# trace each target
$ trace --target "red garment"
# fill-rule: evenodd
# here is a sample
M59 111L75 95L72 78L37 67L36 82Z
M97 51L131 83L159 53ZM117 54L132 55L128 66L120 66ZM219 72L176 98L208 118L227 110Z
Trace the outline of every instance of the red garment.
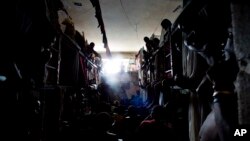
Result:
M150 119L142 121L139 127L139 131L138 129L139 134L139 138L143 140L152 140L156 141L166 140L166 139L170 141L173 140L173 134L172 129L168 126L167 122L163 121L157 121L154 119Z

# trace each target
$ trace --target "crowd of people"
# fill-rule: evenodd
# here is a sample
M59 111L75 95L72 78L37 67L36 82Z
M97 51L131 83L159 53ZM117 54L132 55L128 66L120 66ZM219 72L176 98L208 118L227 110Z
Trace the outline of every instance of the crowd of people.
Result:
M97 109L97 111L87 115L82 116L79 120L68 128L64 128L65 131L62 130L60 136L62 140L86 140L95 141L99 140L116 141L124 141L147 140L155 140L159 141L164 140L176 140L175 135L174 127L172 121L167 118L168 114L167 115L166 107L158 105L154 105L150 110L144 107L139 107L132 105L126 106L122 105L116 100L113 104L105 103L101 103Z

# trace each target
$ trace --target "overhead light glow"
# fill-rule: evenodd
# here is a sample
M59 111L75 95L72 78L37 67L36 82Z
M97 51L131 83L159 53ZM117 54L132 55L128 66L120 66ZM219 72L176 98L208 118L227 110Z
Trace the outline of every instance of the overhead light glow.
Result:
M122 71L127 72L127 71L129 60L127 59L113 58L115 59L103 59L103 72L106 74L114 74L118 73Z

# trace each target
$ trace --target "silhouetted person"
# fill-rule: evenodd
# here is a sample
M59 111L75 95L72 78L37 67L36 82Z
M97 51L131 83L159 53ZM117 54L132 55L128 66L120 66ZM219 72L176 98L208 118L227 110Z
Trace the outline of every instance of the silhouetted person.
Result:
M91 138L89 139L92 141L118 141L118 138L116 134L109 132L109 130L110 130L112 126L113 120L112 116L109 113L105 112L101 112L97 114L94 118L93 122L94 126L92 127L94 127L94 131Z
M95 44L94 42L91 42L87 48L87 51L88 55L90 58L93 57L94 54L94 57L100 57L101 58L100 54L98 53L94 50Z
M139 107L143 105L142 99L140 95L140 91L138 90L137 90L135 95L132 95L131 98L131 104L136 107Z
M153 48L152 45L152 41L148 38L150 37L145 36L144 39L145 45L147 49L147 52L152 52Z
M142 121L141 117L138 113L138 111L136 107L132 105L130 105L127 110L127 114L126 114L124 119L122 123L122 137L124 141L132 141L136 139L136 135L137 129L140 124L141 120Z
M164 19L163 21L162 19L161 25L162 27L166 32L164 36L164 40L167 41L169 40L169 36L171 31L171 28L172 24L170 20L166 19Z
M95 44L96 43L91 42L87 47L87 55L90 61L96 65L96 67L92 67L94 66L92 65L88 62L87 66L89 71L89 83L91 84L95 84L99 83L100 79L99 81L99 71L101 70L102 60L101 55L94 50Z
M158 49L159 47L160 40L158 38L154 38L152 41L152 45L154 49L154 51Z
M171 128L166 121L166 115L163 106L157 105L155 105L152 109L150 116L146 118L146 119L142 121L138 129L138 140L157 141L166 140L170 141L173 140L173 132Z
M166 31L170 29L172 24L170 20L166 19L163 19L161 23L162 28L166 30Z

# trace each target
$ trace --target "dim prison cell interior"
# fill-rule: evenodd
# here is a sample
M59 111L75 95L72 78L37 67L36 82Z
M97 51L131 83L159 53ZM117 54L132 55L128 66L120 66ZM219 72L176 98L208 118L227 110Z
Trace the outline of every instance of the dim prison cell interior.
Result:
M232 141L246 139L233 136L236 129L250 126L250 98L249 94L250 88L249 46L250 42L249 15L250 11L249 4L243 1L225 0L218 1L212 0L181 0L180 12L175 20L161 19L159 26L162 30L160 35L150 34L140 39L145 45L136 51L119 56L109 48L107 36L99 0L89 0L95 10L95 17L98 22L103 40L99 41L104 45L105 52L99 52L95 50L96 42L89 42L84 32L75 28L75 24L68 10L60 0L15 0L8 5L10 13L4 13L11 17L6 26L11 33L4 35L8 38L1 47L0 68L1 129L1 140L50 141L59 140L63 141L98 140L117 141L150 140L159 141L163 140L182 141ZM84 6L82 1L68 1L77 6ZM60 21L59 11L67 15ZM148 1L141 1L142 5Z

